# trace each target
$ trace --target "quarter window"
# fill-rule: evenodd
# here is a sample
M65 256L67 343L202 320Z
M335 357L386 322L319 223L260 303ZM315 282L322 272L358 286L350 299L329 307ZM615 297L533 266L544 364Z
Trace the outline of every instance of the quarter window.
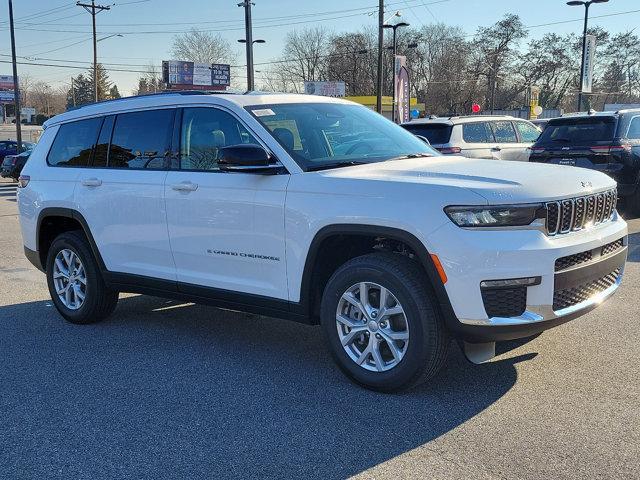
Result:
M108 166L114 168L143 169L159 169L166 168L170 152L170 141L175 110L171 109L163 109L119 114L116 118L108 159Z
M59 128L56 137L48 154L47 159L48 164L54 166L63 166L80 167L87 166L102 122L102 118L94 118L62 124Z
M498 121L492 123L492 127L496 143L517 143L517 137L511 121Z
M489 143L494 141L493 134L487 122L475 122L473 123L467 123L463 124L463 138L466 143Z
M627 138L632 139L640 139L640 117L634 117L631 122L627 133Z
M522 142L530 143L536 141L540 134L540 131L534 126L524 122L515 122L516 127L518 131Z
M220 109L203 107L199 108L184 108L182 122L180 156L180 168L184 170L214 171L219 169L218 162L220 155L220 149L226 146L242 144L259 144L253 136L234 116Z

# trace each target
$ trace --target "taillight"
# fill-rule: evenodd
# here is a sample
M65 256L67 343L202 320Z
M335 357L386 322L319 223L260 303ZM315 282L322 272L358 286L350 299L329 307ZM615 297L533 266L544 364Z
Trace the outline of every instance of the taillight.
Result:
M543 147L531 147L531 152L536 154L543 153L545 150L545 148Z
M442 148L437 148L437 149L440 153L447 154L457 154L461 153L461 148L459 147L440 147Z
M610 147L610 151L613 153L614 152L629 152L633 149L632 148L631 144L623 144L619 145L614 145Z
M24 188L29 184L30 180L30 176L26 175L20 175L18 179L18 188Z
M631 144L622 144L620 145L615 145L595 146L589 147L592 152L601 154L614 153L631 152Z

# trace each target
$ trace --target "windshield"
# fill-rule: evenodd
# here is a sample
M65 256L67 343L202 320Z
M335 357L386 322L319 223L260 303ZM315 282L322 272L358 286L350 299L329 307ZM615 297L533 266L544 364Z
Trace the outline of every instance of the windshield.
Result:
M402 125L404 128L416 135L420 135L426 137L432 145L444 144L448 143L451 135L452 125L432 123L431 124L421 123L410 123Z
M279 143L304 170L328 168L364 163L371 163L409 156L440 156L438 152L410 133L368 108L357 105L325 103L301 103L252 106L247 108L270 132Z
M611 141L614 137L616 122L614 117L590 117L588 118L569 118L554 120L549 122L537 142L539 144L564 144L583 145L601 141Z

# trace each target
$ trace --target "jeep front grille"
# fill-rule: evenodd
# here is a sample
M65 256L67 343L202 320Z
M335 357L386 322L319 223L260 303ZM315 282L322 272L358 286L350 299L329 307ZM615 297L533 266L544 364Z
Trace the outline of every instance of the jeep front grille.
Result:
M592 195L574 198L553 202L548 202L546 205L547 234L551 236L580 230L588 226L602 223L608 221L611 217L616 207L617 199L617 189L613 189Z

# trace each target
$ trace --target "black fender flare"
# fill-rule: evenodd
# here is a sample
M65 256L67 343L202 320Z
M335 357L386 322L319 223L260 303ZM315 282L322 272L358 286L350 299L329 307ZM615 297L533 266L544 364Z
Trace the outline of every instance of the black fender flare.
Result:
M392 227L361 224L333 224L321 228L314 237L307 253L302 277L300 295L300 306L304 314L311 316L312 290L313 271L319 249L323 241L332 236L339 235L360 235L386 238L404 243L412 249L426 272L436 296L441 311L447 324L452 327L459 323L455 315L445 288L442 282L429 252L422 242L413 234L404 230Z
M83 215L76 210L70 208L60 207L46 207L40 211L37 222L36 237L36 249L40 258L43 267L46 268L46 258L42 258L43 254L40 247L40 234L42 222L51 217L63 217L73 219L79 223L89 243L92 252L102 273L106 272L106 267L90 229L89 225Z

